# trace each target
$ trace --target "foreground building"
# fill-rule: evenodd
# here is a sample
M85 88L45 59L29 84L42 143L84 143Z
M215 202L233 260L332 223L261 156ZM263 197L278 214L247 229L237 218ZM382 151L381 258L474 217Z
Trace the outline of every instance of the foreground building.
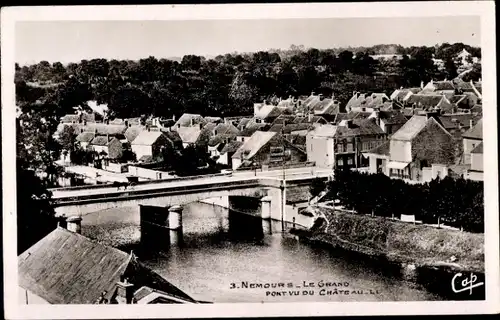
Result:
M112 247L102 245L77 233L59 227L23 253L18 258L19 282L19 302L25 304L130 304L197 303L195 300L138 261L133 253L128 254Z

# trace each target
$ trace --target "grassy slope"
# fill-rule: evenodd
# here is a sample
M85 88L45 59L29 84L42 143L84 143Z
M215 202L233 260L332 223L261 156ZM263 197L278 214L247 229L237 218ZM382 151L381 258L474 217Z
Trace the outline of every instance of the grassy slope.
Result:
M347 249L358 251L366 254L387 256L390 260L415 263L419 265L438 265L444 263L454 255L457 259L453 268L479 272L484 272L484 234L477 234L445 229L439 229L427 226L401 222L379 217L373 217L337 212L328 209L315 207L327 217L329 224L325 234L325 228L314 235L313 239L337 244Z

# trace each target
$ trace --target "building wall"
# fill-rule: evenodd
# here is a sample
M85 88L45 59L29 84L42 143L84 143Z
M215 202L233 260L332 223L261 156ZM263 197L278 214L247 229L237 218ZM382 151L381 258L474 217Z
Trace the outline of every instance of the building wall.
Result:
M471 155L471 170L478 171L483 171L483 154L481 153L474 153L472 154Z
M136 145L132 144L131 148L134 153L135 153L136 157L136 158L138 161L141 157L146 155L151 156L153 155L152 146L142 145Z
M434 164L449 164L454 163L455 157L455 141L452 136L445 131L440 125L433 121L429 121L424 129L421 130L412 141L411 146L411 153L412 157L418 154L419 160L427 160L427 166Z
M369 167L368 172L374 174L378 173L378 162L380 162L381 172L387 175L389 175L387 165L388 157L386 156L370 154L369 157Z
M220 155L216 162L222 164L227 165L229 164L228 160L230 159L228 152L227 152L223 154L220 154Z
M49 302L33 293L30 291L18 286L18 303L22 305L31 304L50 304Z
M463 145L464 163L467 164L471 164L471 154L470 152L482 141L480 140L464 138L463 141Z
M285 155L285 164L302 162L307 162L307 155L300 151L296 148L291 146L287 143L283 143L280 136L276 135L264 146L256 153L252 160L260 166L264 165L283 164L283 157L273 157L273 154L271 152L271 148L275 148L284 147Z
M406 162L408 163L412 161L412 156L411 152L412 148L411 143L410 141L406 141L392 140L391 138L390 145L390 160L393 161Z
M484 181L483 178L484 173L482 172L469 171L468 174L468 179L476 181Z
M429 182L433 179L432 172L432 167L426 167L422 168L422 181L425 182Z
M306 135L306 143L307 161L311 162L315 162L317 167L324 167L328 168L333 167L334 163L334 157L333 138L327 137L315 137L311 135Z
M235 170L241 166L241 159L239 158L231 158L232 160L232 169Z
M441 180L442 179L447 176L448 176L448 167L446 166L433 164L431 168L432 168L432 179L436 179L438 176Z

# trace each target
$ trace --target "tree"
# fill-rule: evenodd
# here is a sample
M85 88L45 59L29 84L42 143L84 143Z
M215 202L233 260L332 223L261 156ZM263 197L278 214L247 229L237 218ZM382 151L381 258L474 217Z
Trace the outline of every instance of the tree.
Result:
M310 193L313 198L317 196L323 191L326 189L326 183L320 178L315 178L311 183L309 190Z
M458 73L457 74L457 69L456 65L452 59L450 58L448 58L445 62L444 66L447 78L449 79L453 79L457 77Z
M56 228L58 219L55 217L51 202L51 197L50 193L44 186L41 180L35 175L34 171L23 168L18 166L17 171L17 182L16 186L17 190L17 251L19 255Z

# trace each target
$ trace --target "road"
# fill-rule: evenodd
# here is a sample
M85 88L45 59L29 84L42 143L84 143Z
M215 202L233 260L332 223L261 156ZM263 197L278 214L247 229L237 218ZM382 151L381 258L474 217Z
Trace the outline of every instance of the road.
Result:
M330 169L323 169L311 167L299 168L286 169L284 174L282 169L261 172L249 171L235 172L225 175L210 176L195 178L180 178L159 182L152 181L150 184L141 184L126 188L129 190L155 190L164 188L179 187L200 184L210 184L234 182L239 181L252 180L256 178L272 178L282 180L284 175L285 179L296 178L325 177L332 173ZM86 189L80 189L72 190L71 188L61 189L52 189L52 199L57 199L71 197L76 197L86 195L110 194L123 192L123 187L119 190L115 187L103 187L102 188Z

